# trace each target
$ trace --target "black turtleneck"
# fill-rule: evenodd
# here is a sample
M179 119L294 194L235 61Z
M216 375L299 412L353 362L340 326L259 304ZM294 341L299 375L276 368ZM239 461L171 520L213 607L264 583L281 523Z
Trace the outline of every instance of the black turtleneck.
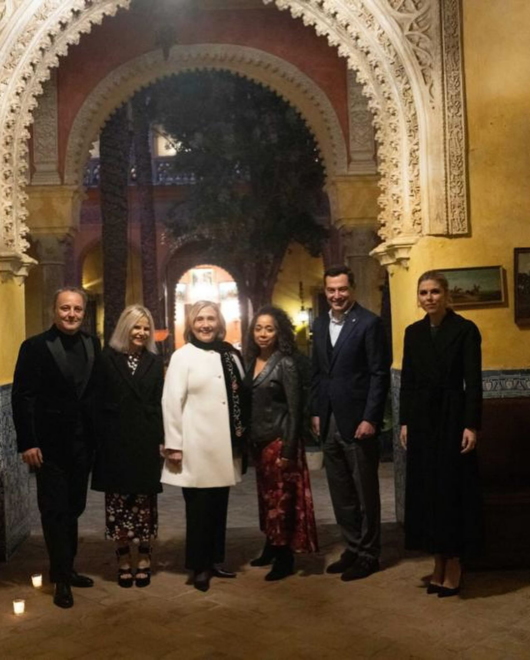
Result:
M80 333L78 332L72 335L67 334L57 331L65 351L68 364L74 376L75 387L78 391L81 387L85 378L87 363L87 357L83 341Z

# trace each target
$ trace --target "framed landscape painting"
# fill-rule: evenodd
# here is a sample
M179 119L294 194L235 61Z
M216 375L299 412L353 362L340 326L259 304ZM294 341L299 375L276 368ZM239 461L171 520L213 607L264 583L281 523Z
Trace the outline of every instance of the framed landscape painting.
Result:
M501 304L505 302L505 287L503 270L501 266L480 267L451 269L441 269L442 273L447 277L453 306L460 307L479 306Z
M519 325L530 325L530 248L514 248L514 263L515 311L515 322Z

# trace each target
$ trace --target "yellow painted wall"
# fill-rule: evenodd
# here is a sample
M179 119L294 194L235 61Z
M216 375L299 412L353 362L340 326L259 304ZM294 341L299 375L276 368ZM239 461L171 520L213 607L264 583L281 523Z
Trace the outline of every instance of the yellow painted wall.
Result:
M297 330L297 344L301 350L307 350L308 335L306 326L300 324L298 318L301 306L299 291L299 282L303 282L304 300L306 309L313 307L313 297L316 291L322 287L322 279L324 270L322 258L314 258L298 243L291 244L283 262L274 291L272 300L273 304L285 310L294 322Z
M13 279L0 283L0 386L12 382L14 369L20 345L26 337L25 320L24 285L19 285Z
M89 294L96 296L98 300L97 317L97 331L99 338L103 337L104 320L103 299L103 261L102 248L100 243L88 251L83 260L82 273L82 286L86 289ZM141 261L139 253L130 246L127 267L126 302L126 306L137 303L143 303L141 268Z
M409 271L392 266L391 277L395 367L401 364L403 331L407 324L422 317L416 305L415 294L417 277L426 269L502 265L506 271L508 300L505 307L472 308L458 311L478 324L483 336L483 360L485 369L530 368L530 332L514 324L513 247L530 247L530 2L523 0L463 0L465 80L469 146L469 181L471 234L469 238L449 239L430 237L422 239L412 250Z

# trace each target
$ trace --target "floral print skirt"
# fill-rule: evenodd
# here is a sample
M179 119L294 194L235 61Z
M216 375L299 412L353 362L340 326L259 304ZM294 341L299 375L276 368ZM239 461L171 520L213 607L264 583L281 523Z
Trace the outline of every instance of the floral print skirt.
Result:
M318 551L318 544L309 474L302 442L300 442L296 460L290 461L288 467L281 467L278 462L281 456L282 442L280 438L263 447L254 448L254 460L256 472L260 521L260 527L272 545L289 545L293 552L306 553Z
M105 534L106 538L116 541L134 543L132 544L148 543L157 536L158 522L157 495L105 493L106 527Z

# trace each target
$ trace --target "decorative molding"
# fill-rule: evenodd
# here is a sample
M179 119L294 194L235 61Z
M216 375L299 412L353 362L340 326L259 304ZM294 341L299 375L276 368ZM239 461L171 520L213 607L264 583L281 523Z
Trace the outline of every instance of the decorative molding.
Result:
M413 234L411 235L402 235L398 237L380 244L370 252L370 255L379 260L382 266L387 266L396 264L408 267L410 252L413 247L418 241L420 236Z
M367 100L363 93L363 88L357 81L355 72L349 69L347 78L348 94L349 142L350 160L348 172L358 174L373 174L377 173L376 156L376 147L373 123L373 116L368 106Z
M443 27L441 31L442 37L444 100L445 138L445 170L447 174L446 190L448 229L449 235L464 235L470 232L467 213L468 205L466 142L464 78L463 71L460 0L446 0L441 5Z
M37 264L36 260L23 253L7 252L0 252L0 281L5 282L13 278L19 285L23 284L32 266Z
M482 372L483 382L483 392L484 398L515 398L530 397L530 370L487 370Z
M403 250L396 252L395 239L428 234L464 234L468 229L466 189L465 136L460 35L461 29L460 0L276 0L262 0L288 12L328 41L356 72L372 113L381 181L380 216L382 244L376 254L385 263L391 263L396 254L406 263ZM26 205L27 149L28 130L43 84L68 48L105 17L129 6L129 0L34 0L22 3L14 9L4 25L0 58L0 249L21 253L27 249ZM244 63L239 62L242 75L249 75Z
M203 44L184 46L173 46L166 61L160 50L150 52L132 60L114 70L100 82L86 99L75 118L68 140L65 163L65 184L82 186L83 172L91 145L113 110L131 97L140 89L161 78L191 70L227 70L252 80L276 92L299 111L317 140L328 173L334 175L347 173L347 151L340 123L333 107L325 93L307 76L287 61L257 49L227 44Z
M59 185L61 181L59 173L58 152L58 116L57 93L56 75L54 70L51 77L43 86L44 92L38 99L38 105L35 110L33 128L33 162L35 170L31 180L32 185Z
M59 65L59 57L67 54L70 45L78 43L82 34L87 33L107 15L114 15L120 7L128 7L130 0L101 0L97 2L90 0L35 0L30 3L22 3L13 13L2 34L0 60L0 250L11 252L15 255L25 252L29 246L25 236L28 232L25 186L27 182L29 125L33 122L33 113L38 104L37 98L43 91L43 85L50 76L51 70Z

